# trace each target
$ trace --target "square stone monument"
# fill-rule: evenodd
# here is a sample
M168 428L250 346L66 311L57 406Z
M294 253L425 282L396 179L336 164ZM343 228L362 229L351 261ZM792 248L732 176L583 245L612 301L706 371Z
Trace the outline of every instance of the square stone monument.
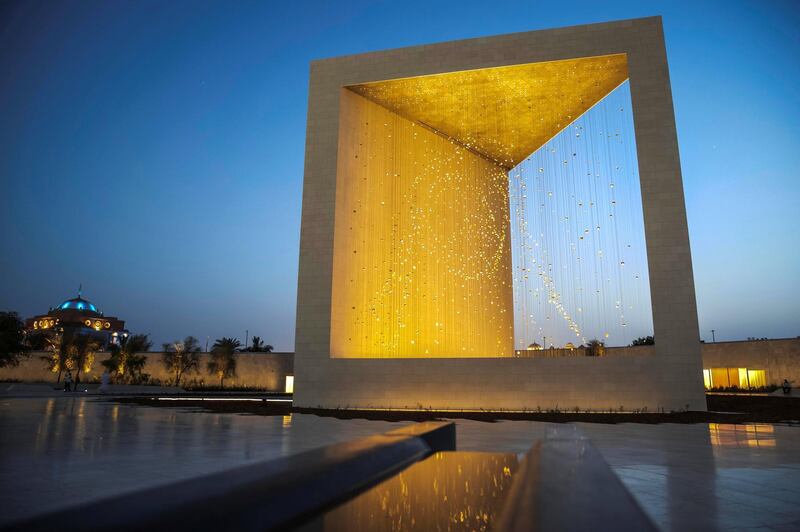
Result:
M679 157L661 18L654 17L448 42L316 61L311 64L298 289L294 405L303 407L477 409L504 410L542 409L705 410L697 313ZM508 192L508 171L627 79L630 85L643 208L656 346L645 354L618 354L601 357L515 358Z

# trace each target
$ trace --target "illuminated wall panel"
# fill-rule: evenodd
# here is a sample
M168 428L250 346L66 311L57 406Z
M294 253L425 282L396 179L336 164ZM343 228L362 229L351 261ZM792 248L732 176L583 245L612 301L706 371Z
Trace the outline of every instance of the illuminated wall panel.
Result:
M765 387L767 384L766 379L765 370L747 370L747 379L749 387Z
M433 131L368 100L347 89L341 90L331 317L331 357L504 357L513 355L513 308L507 176L504 168Z

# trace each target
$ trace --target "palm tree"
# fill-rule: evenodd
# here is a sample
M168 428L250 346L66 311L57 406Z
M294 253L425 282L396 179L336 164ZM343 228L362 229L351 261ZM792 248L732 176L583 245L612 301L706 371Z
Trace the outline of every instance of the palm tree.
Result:
M177 341L173 343L167 343L163 344L164 352L162 356L162 362L167 371L175 376L174 386L180 386L181 380L187 372L192 371L196 372L199 364L199 357L200 347L196 338L192 336L188 336L182 341Z
M271 353L274 348L270 345L264 343L260 336L253 336L253 345L245 349L242 349L242 351L246 351L249 353Z
M57 331L56 333L50 336L44 337L45 346L44 350L53 353L50 355L42 356L38 357L45 363L47 370L57 374L57 383L59 383L64 370L71 368L71 363L70 356L72 336L61 331Z
M111 356L105 361L102 364L117 381L125 383L136 383L141 381L143 369L147 359L145 355L140 355L137 353L149 351L152 344L146 334L141 334L123 337L119 345L110 345Z
M17 366L21 358L28 355L30 349L25 337L24 324L20 319L16 312L0 312L0 367L11 366Z
M207 370L210 375L216 375L220 380L220 386L224 388L224 378L235 376L236 370L236 351L241 345L239 341L233 338L224 337L215 341L210 354L210 359L207 365Z
M75 381L75 391L80 381L80 376L81 372L87 373L91 371L94 361L96 351L99 349L100 345L98 341L92 337L87 335L76 335L71 342L71 355L75 363L76 374Z
M260 352L263 350L264 346L263 342L259 336L253 336L252 341L252 345L248 350L248 351L253 352Z
M604 343L596 339L592 339L584 346L586 350L586 356L603 356L605 353L605 347Z
M244 350L250 352L264 352L269 353L273 351L273 346L268 344L264 344L259 336L254 336L252 340L252 345Z

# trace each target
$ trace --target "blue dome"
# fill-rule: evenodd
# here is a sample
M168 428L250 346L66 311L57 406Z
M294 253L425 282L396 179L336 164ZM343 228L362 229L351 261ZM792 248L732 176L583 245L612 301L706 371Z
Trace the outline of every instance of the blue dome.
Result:
M72 299L68 300L59 305L58 309L63 310L70 310L89 311L97 313L99 312L95 306L90 302L79 297Z

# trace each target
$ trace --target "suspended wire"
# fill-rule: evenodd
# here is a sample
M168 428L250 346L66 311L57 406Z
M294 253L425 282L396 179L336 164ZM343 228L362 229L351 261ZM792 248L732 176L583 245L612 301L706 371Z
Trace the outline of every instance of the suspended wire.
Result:
M625 82L530 156L509 172L509 195L511 216L515 314L515 344L520 350L535 343L545 347L584 343L595 338L609 345L628 345L634 338L653 334L641 196L636 157L629 84Z

